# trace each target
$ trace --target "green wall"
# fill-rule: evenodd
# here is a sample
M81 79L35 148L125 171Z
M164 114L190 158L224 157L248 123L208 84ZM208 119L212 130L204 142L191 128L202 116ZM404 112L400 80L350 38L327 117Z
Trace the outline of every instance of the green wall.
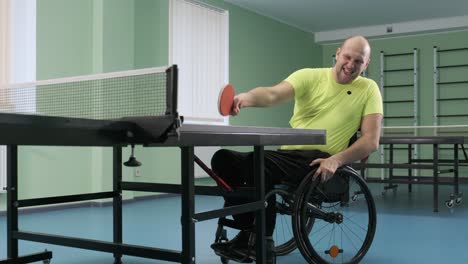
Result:
M135 3L135 26L134 30L135 34L135 44L134 55L135 68L141 68L168 65L168 53L169 45L168 41L169 35L169 28L168 24L169 16L169 1L137 0Z
M38 79L46 79L87 74L89 73L93 62L92 56L93 42L92 44L93 22L93 0L83 0L79 1L69 0L39 0L37 3L37 38L36 42L37 48L37 59L36 66Z
M135 39L135 35L134 31L135 25L135 1L123 0L105 0L102 16L103 22L103 29L102 33L103 41L103 45L102 49L103 53L103 72L109 72L133 69L135 65L134 61Z

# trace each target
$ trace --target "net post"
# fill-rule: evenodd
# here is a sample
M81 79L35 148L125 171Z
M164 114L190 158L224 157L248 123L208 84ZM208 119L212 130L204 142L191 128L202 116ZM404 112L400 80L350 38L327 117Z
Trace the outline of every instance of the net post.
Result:
M177 94L178 86L177 88L178 82L177 84L178 76L178 69L177 65L174 64L166 70L166 77L167 75L166 82L166 115L178 115L177 110Z
M179 128L181 125L182 121L177 111L178 87L178 68L176 64L174 64L166 70L166 111L166 115L174 116L174 129L177 135L179 135Z

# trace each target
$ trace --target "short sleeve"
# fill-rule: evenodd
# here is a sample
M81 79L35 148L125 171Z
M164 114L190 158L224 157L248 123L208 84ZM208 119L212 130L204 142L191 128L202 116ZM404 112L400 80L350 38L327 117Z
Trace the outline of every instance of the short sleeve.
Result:
M370 114L374 114L376 113L383 114L383 106L382 97L380 93L380 91L377 85L374 81L371 81L370 88L369 96L364 109L363 116Z

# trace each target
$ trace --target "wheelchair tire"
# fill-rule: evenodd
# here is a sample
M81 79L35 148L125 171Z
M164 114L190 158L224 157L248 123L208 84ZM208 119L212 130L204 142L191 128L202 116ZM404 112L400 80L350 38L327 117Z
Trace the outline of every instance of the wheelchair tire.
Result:
M365 182L356 171L346 166L339 169L334 177L338 174L349 178L349 190L343 194L340 201L336 201L326 198L327 194L321 192L318 181L312 181L313 171L306 176L299 186L296 193L296 200L294 204L293 225L294 236L299 249L304 258L310 263L319 263L323 264L334 263L354 264L359 262L365 255L369 249L373 240L376 228L376 213L375 204L370 191Z

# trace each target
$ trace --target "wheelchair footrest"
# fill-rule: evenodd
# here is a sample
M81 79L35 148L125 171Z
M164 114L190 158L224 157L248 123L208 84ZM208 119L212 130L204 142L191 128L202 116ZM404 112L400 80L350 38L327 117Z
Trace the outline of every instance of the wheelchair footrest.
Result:
M231 228L239 230L249 230L253 228L253 226L249 226L247 227L243 225L239 224L234 220L225 218L220 218L218 221L218 225L220 225Z
M219 251L214 250L215 254L219 256L228 260L232 260L241 263L252 263L253 261L251 258L241 255L231 252L227 252Z

